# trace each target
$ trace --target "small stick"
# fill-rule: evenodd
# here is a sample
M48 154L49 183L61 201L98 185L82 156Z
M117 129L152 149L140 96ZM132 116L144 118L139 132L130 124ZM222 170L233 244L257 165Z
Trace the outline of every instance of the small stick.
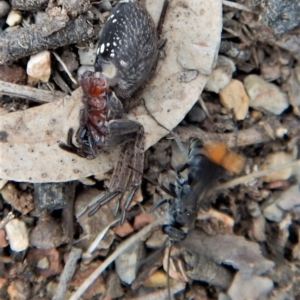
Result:
M104 228L97 236L89 247L86 252L90 254L92 254L95 250L98 245L110 228L120 221L120 218L117 219L113 221Z
M73 83L77 85L78 84L76 80L69 71L67 67L60 57L59 56L55 51L52 51L53 54L58 61L62 66L66 73L69 77Z
M64 299L65 292L67 288L68 283L71 279L72 278L76 268L76 264L78 260L81 256L82 250L77 248L73 247L70 253L67 261L64 268L63 272L62 272L60 277L58 286L52 299L53 300L59 300Z
M252 10L246 6L235 2L223 0L223 2L222 0L223 5L230 7L235 8L239 10L248 11L246 12L254 13L253 10Z
M60 16L50 21L40 24L31 25L29 28L23 28L7 33L2 34L0 38L0 64L7 64L19 59L47 49L53 49L67 45L74 44L81 41L91 39L95 34L93 26L89 21L89 17L86 15L81 15L77 18L69 21Z
M13 9L15 9L27 11L37 11L42 10L46 8L49 1L50 0L12 0L11 2Z
M2 220L0 223L0 229L3 229L9 221L13 219L15 217L13 213L11 212L9 212Z
M78 300L81 296L86 290L109 265L114 261L115 261L118 256L123 253L129 248L136 242L142 238L145 235L151 231L154 227L159 226L163 224L165 220L165 217L160 217L150 224L145 227L137 233L120 244L114 252L95 270L81 285L77 290L70 298L69 300Z
M202 141L212 140L217 141L224 142L229 148L233 147L237 147L251 145L261 143L265 143L271 141L272 139L267 131L264 126L260 125L255 125L250 128L244 130L240 130L236 133L221 133L223 134L205 132L199 128L193 127L186 127L178 126L176 130L181 140L185 142L189 140L189 138L194 137L198 138ZM274 133L278 129L284 127L280 124L270 124Z
M218 190L225 189L233 187L239 184L241 184L249 181L255 179L262 177L271 173L277 171L284 169L293 167L300 166L300 160L299 160L286 164L278 166L265 170L254 172L248 175L242 176L238 178L236 178L230 181L220 185L215 188Z
M18 98L27 99L35 102L44 103L51 102L60 97L62 97L66 96L65 94L58 91L52 92L40 89L38 89L22 85L15 84L6 82L4 81L0 81L0 94Z

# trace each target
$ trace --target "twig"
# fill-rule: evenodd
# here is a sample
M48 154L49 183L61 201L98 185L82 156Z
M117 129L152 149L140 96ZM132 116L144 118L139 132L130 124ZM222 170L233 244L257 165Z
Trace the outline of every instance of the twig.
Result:
M183 142L189 141L189 138L194 137L198 138L202 141L212 140L217 141L224 142L229 147L236 147L251 145L261 143L265 143L271 141L272 139L266 129L266 126L262 125L255 125L248 129L238 131L237 133L223 133L221 134L205 132L199 128L193 127L183 127L181 126L177 127L176 131ZM276 124L274 121L274 124L270 124L270 125L274 132L283 127L280 123Z
M14 97L26 99L40 103L51 102L60 97L62 97L66 96L65 94L57 91L56 92L52 92L44 90L16 84L10 83L4 81L0 81L0 94L9 96Z
M300 160L298 160L293 162L265 170L254 172L248 175L242 176L238 178L236 178L230 181L220 185L215 188L218 189L218 190L230 188L235 186L239 184L245 183L251 181L251 180L259 178L269 174L273 172L288 168L299 166L300 168Z
M66 263L63 271L60 277L58 286L52 300L59 300L64 299L65 291L66 291L68 282L70 281L73 276L74 272L75 272L76 264L78 260L81 256L82 250L77 248L73 247L69 255L68 259Z
M117 219L113 221L104 228L97 236L87 250L87 253L92 254L96 248L107 232L111 227L120 221L120 218Z
M12 0L11 3L13 8L16 9L28 11L37 11L42 10L47 7L49 0Z
M123 253L137 241L152 230L155 227L163 224L165 220L165 217L161 217L157 219L152 223L145 227L137 233L120 244L114 252L89 276L77 290L70 298L69 300L78 300L85 291L101 274L119 255Z
M66 183L67 187L65 190L65 196L67 200L67 205L63 208L62 213L62 226L66 240L68 244L68 247L71 248L73 244L74 229L73 224L74 210L75 190L77 185L75 181L71 181L71 182Z
M76 80L69 71L67 67L60 57L59 56L55 51L52 51L53 54L58 61L62 66L65 71L73 83L77 85L78 84Z
M89 17L85 15L80 15L79 17L73 20L67 21L68 19L63 16L59 16L51 21L46 22L42 24L36 24L27 28L23 28L7 33L2 34L0 40L0 64L6 64L40 51L48 49L52 49L90 39L94 36L94 30L92 25L88 22Z
M9 212L2 220L0 223L0 229L3 229L9 221L13 219L14 218L14 214L11 212Z
M235 2L223 0L223 2L222 0L223 5L230 7L235 8L239 10L247 11L248 12L253 13L253 10L252 10L246 6Z

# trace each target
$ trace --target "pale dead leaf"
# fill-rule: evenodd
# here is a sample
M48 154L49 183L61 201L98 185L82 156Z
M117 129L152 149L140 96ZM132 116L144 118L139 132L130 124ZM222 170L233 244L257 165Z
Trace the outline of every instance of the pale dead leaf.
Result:
M222 24L222 6L221 1L205 1L191 0L187 2L172 0L169 4L165 19L162 36L168 39L165 47L166 59L159 61L153 80L147 86L142 96L145 100L147 107L158 121L171 130L180 122L198 99L215 63L219 47ZM81 101L82 92L80 87L71 96L25 111L2 115L0 122L1 143L0 158L0 178L17 181L36 182L60 182L74 180L95 174L104 173L113 168L119 149L112 149L110 154L101 153L95 160L87 160L61 150L58 146L59 142L66 142L67 134L70 126L76 131L79 124L79 112L82 106ZM167 131L158 125L148 113L144 106L140 105L127 116L129 119L136 120L144 126L146 135L146 149L166 135ZM189 83L178 82L179 74L191 66L200 72L198 76ZM148 9L152 9L150 3Z
M234 268L239 270L244 276L259 275L265 272L274 266L273 262L263 257L257 243L248 241L243 237L236 236L231 234L210 236L200 230L195 229L188 234L185 240L184 240L178 244L181 246L188 249L197 249L197 253L207 257L208 260L211 260L219 264L225 264L230 265Z

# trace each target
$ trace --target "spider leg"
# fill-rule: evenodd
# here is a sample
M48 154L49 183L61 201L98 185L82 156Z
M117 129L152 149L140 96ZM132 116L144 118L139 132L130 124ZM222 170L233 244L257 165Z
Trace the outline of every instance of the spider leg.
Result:
M59 142L59 147L62 149L71 153L78 154L78 152L80 148L73 144L72 139L74 132L73 128L70 128L68 132L67 139L67 144L61 142L60 144Z

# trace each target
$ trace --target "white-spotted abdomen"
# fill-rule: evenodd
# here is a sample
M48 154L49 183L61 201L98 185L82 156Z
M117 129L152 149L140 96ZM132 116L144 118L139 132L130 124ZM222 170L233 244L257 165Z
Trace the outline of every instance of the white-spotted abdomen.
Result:
M122 0L117 6L112 9L111 13L104 26L100 35L95 66L96 71L102 72L107 78L109 85L113 87L117 95L123 98L128 98L142 85L149 76L156 62L158 51L156 29L153 21L146 9L133 0Z

